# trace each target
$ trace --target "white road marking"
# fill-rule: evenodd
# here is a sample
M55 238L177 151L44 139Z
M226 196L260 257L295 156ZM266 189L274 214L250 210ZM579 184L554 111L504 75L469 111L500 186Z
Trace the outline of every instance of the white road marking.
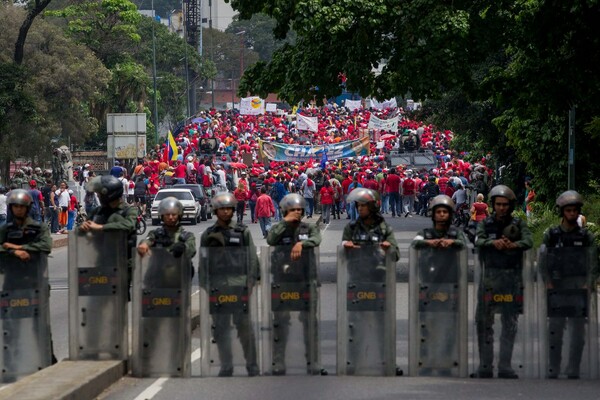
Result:
M159 378L154 382L134 399L135 400L147 400L151 399L158 393L162 390L162 385L170 378Z
M201 349L199 348L192 353L191 357L191 361L192 363L199 359L201 356Z

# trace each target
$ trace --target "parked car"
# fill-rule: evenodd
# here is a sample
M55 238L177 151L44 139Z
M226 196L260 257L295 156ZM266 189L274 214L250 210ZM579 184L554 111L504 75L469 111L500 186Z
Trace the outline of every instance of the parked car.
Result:
M205 221L212 218L212 213L211 198L202 185L196 184L175 184L170 188L180 188L187 189L191 190L194 196L200 207L200 212L201 220Z
M159 190L151 206L151 213L152 225L160 225L160 218L158 214L158 206L162 200L168 197L174 197L182 203L184 209L182 221L188 221L194 226L200 219L200 205L196 200L191 190L186 188L167 188Z

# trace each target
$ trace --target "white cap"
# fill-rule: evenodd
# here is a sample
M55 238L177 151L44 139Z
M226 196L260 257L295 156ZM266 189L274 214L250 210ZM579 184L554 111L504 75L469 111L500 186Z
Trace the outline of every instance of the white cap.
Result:
M73 190L69 189L68 192L69 194L73 194Z

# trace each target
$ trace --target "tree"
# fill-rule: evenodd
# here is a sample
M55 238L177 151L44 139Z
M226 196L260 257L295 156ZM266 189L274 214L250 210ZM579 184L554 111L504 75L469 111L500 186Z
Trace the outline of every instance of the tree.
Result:
M25 41L30 28L33 23L35 18L47 7L51 0L35 0L25 3L28 10L27 15L20 26L18 37L15 43L15 47L14 60L16 64L21 64L23 61Z
M242 36L231 33L222 32L215 29L203 29L203 47L205 50L205 54L214 64L218 75L222 78L228 78L239 79L242 73L242 70L246 70L247 66L256 63L258 59L257 53L251 50L246 47Z
M89 114L87 103L93 94L106 88L110 73L86 47L74 43L58 29L43 19L38 19L30 28L24 48L22 65L9 62L14 50L14 41L18 36L20 27L26 16L26 11L20 7L5 5L0 13L0 24L3 28L3 32L0 36L0 71L2 75L0 89L0 131L4 132L0 140L0 158L8 162L20 156L44 161L51 158L51 153L47 149L52 148L54 140L64 143L81 143L88 135L97 130L97 123ZM9 167L5 166L4 177Z
M244 31L243 38L244 47L251 49L258 54L259 60L269 62L272 58L274 51L279 48L285 43L293 44L296 39L296 34L292 31L288 32L284 40L274 38L273 30L276 25L276 21L262 13L253 15L249 20L240 20L238 16L234 17L234 21L228 26L225 32L235 34Z
M48 11L47 16L61 17L67 20L67 32L76 42L86 45L107 67L111 68L115 65L124 61L128 61L128 51L141 40L137 27L142 17L138 12L136 7L130 0L85 0L68 6L63 9Z

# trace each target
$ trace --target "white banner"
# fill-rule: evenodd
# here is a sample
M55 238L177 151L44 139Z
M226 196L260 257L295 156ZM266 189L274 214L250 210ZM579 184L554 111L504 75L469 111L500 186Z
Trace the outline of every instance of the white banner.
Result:
M398 130L398 120L399 120L398 116L390 119L386 120L381 119L372 114L371 114L368 126L369 129L386 131L390 131L397 132Z
M306 130L314 132L318 132L318 118L316 117L308 117L297 114L297 129L300 130Z
M345 102L345 106L349 111L353 111L360 108L362 105L362 104L361 100L354 100L346 99Z
M277 111L277 107L276 103L267 103L266 106L266 111L269 112L275 112Z
M258 97L250 97L246 98L242 98L240 106L240 115L257 115L265 113L265 105L264 100Z
M390 99L385 101L381 103L376 100L377 99L371 98L370 101L370 107L376 109L381 110L391 108L397 108L397 103L395 98Z

